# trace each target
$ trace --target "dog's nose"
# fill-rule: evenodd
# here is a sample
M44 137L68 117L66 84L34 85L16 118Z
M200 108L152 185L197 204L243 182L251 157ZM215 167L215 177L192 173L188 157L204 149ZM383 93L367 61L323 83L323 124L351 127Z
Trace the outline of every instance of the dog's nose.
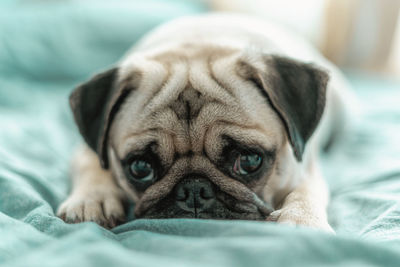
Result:
M197 217L203 211L210 207L215 201L215 194L213 188L212 183L206 179L202 178L186 178L179 183L176 188L175 194L177 205L182 209L194 213L195 217Z

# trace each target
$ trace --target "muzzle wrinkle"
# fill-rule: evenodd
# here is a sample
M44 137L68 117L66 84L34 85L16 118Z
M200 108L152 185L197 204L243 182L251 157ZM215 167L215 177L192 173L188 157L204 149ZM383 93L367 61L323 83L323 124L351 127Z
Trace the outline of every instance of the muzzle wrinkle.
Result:
M261 199L252 191L243 184L235 180L224 175L224 174L212 167L213 163L209 160L200 156L193 156L200 164L196 164L203 167L201 169L191 165L188 158L181 158L171 169L169 173L161 180L147 189L145 193L135 207L135 214L139 217L147 213L156 206L161 204L167 198L173 198L170 196L175 194L176 188L183 180L191 179L198 177L203 177L208 180L222 193L230 198L234 199L234 201L230 201L220 195L216 194L216 199L228 210L231 212L231 216L235 218L240 218L241 214L245 217L258 213L260 218L267 217L273 210L272 206ZM194 207L194 213L195 217L202 217L198 209L197 203L192 203ZM209 205L204 211L208 210L218 205ZM188 207L184 209L188 214L193 213L193 210L188 211ZM193 197L193 202L196 201L194 194ZM224 212L220 206L219 211ZM203 171L207 168L207 172ZM179 206L179 202L175 205ZM171 202L173 200L167 200Z

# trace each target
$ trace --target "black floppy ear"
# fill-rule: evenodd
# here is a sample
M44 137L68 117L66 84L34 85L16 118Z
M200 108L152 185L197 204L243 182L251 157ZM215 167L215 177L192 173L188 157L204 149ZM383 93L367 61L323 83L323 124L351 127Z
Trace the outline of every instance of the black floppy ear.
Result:
M329 77L327 73L316 66L312 64L305 63L284 57L271 55L264 58L266 69L261 71L251 67L252 71L246 70L247 74L258 86L261 90L262 94L267 97L271 105L282 119L288 134L289 140L293 148L297 160L301 162L306 143L316 128L324 111L326 95L326 90Z
M108 168L108 162L106 150L107 136L113 117L117 111L123 100L128 93L127 89L117 85L118 68L112 68L91 78L90 80L77 87L71 94L69 100L75 121L81 134L86 142L98 155L103 168Z

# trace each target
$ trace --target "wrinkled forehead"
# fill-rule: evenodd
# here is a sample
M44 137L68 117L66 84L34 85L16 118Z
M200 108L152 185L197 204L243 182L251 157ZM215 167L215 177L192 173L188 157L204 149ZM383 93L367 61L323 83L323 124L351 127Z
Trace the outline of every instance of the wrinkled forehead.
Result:
M260 145L267 149L273 149L283 141L283 131L278 117L252 83L241 78L238 74L236 68L239 55L232 52L221 55L196 56L166 55L144 59L131 63L125 63L121 71L122 77L126 79L136 71L140 71L140 79L139 86L132 91L125 101L113 122L110 134L111 142L121 158L133 150L141 150L150 144L156 144L157 152L162 160L167 162L180 155L206 153L211 156L216 157L221 151L224 144L222 136L228 137L239 142L250 145Z

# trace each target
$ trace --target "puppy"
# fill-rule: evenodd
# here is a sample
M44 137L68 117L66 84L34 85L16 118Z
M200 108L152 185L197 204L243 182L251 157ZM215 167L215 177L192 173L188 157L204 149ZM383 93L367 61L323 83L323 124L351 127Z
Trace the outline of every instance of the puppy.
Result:
M72 165L73 191L59 209L58 215L67 222L93 221L107 227L113 227L125 219L124 203L127 198L135 202L135 218L187 218L269 220L333 231L327 220L328 191L318 166L318 153L323 146L330 142L340 128L338 116L341 105L341 92L345 86L338 71L300 38L262 20L236 15L211 14L177 19L154 30L146 36L114 67L97 75L74 90L69 99L76 123L87 145L81 148L74 157Z

